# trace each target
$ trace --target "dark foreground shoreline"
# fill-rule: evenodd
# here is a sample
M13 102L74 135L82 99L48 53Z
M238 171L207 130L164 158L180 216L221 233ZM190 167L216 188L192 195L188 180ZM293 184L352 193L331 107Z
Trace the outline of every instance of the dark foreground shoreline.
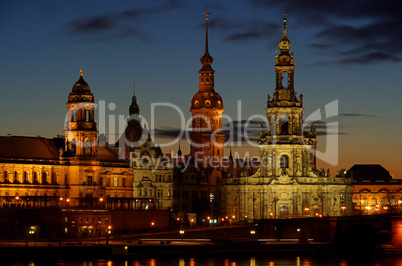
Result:
M297 243L276 243L262 244L255 241L244 241L235 243L201 243L159 242L124 245L77 245L71 246L61 245L27 246L0 246L0 256L3 262L10 261L17 261L26 262L30 261L83 260L97 260L101 259L110 260L157 259L172 258L239 257L264 256L326 256L337 257L346 255L335 244L319 243L309 243L305 244ZM368 252L365 256L374 256L375 252Z

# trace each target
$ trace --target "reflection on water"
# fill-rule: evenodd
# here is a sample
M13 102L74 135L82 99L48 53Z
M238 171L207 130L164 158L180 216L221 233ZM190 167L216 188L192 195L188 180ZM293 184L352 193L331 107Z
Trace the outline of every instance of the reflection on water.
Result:
M256 257L244 258L215 258L165 259L124 260L111 261L103 260L81 261L56 261L48 262L36 261L25 263L23 263L16 261L8 265L18 266L16 265L31 266L58 265L59 266L139 266L157 266L161 265L176 266L226 266L243 266L247 265L254 266L283 266L287 265L308 266L350 266L358 264L359 265L371 265L375 266L380 265L393 265L402 266L402 257L379 258L368 262L358 262L351 260L326 257Z

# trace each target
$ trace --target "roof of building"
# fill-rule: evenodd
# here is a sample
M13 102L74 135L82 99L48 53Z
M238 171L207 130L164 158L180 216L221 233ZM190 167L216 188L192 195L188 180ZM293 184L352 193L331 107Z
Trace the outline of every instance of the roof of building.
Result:
M33 137L11 136L0 136L0 158L9 159L35 159L54 160L58 160L59 156L59 150L60 146L59 142L54 139L48 139L40 137Z
M388 170L387 170L379 164L355 164L346 172L345 176L348 177L355 179L379 179L377 180L383 179L387 180L392 178Z
M59 160L60 154L59 148L64 149L64 138L57 138L49 139L41 137L12 136L0 136L0 159L6 160L11 159L43 160ZM119 157L118 150L111 147L106 143L102 145L97 146L97 160L104 162L124 162Z

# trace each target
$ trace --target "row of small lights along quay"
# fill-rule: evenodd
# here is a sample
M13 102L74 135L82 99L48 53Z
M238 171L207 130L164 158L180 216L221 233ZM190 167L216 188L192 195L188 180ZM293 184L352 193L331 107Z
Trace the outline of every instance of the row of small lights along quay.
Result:
M21 197L17 196L16 195L15 200L20 200L20 198ZM63 201L64 199L65 198L61 197L60 196L59 201ZM68 202L71 200L68 198L64 201Z

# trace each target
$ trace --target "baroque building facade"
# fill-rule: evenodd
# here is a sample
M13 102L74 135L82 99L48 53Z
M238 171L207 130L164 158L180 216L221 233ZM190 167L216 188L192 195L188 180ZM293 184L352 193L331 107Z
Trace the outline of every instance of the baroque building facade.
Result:
M117 149L108 145L105 141L98 141L98 133L94 115L95 101L90 88L83 78L83 74L80 70L80 78L74 85L69 95L67 105L68 113L63 136L51 139L36 137L0 136L0 206L7 207L52 207L93 208L116 208L133 204L133 173L128 161L119 158Z
M378 164L355 164L348 171L343 170L339 171L339 176L347 177L352 179L354 187L353 194L353 198L354 214L370 214L368 215L386 213L402 213L402 179L393 179L392 175L385 168Z
M130 149L130 159L132 163L134 177L133 181L133 185L136 209L151 209L155 207L158 209L171 209L173 205L173 180L174 170L170 161L164 157L160 148L155 146L149 134L147 135L146 141L142 144Z
M276 80L276 86L273 98L268 95L266 112L267 111L268 131L261 130L258 142L261 162L258 171L251 176L234 178L222 178L221 183L221 192L223 213L230 216L234 215L240 219L259 219L280 218L292 216L335 215L341 215L343 211L350 215L352 208L352 198L353 184L350 178L340 177L334 178L322 175L316 170L316 161L315 152L317 148L316 129L312 123L311 128L305 133L303 125L303 96L297 97L294 87L294 54L289 52L291 45L287 37L287 31L286 18L284 18L283 27L283 36L279 43L280 53L276 52L275 64Z

